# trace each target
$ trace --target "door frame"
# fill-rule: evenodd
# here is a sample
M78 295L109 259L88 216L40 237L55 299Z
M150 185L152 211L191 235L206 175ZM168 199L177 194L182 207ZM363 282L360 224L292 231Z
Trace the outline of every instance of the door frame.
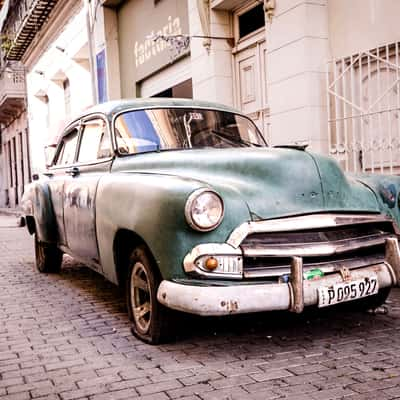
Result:
M232 50L233 91L234 106L243 112L241 101L241 85L239 63L238 59L242 53L254 48L255 56L255 66L257 77L261 78L263 76L261 87L257 89L256 95L258 96L256 108L255 112L246 113L259 127L265 139L269 142L269 112L268 99L266 85L266 66L264 53L267 45L266 36L266 26L260 28L239 39L239 17L259 4L259 1L251 0L234 10L232 19L235 44ZM255 83L257 85L257 78Z

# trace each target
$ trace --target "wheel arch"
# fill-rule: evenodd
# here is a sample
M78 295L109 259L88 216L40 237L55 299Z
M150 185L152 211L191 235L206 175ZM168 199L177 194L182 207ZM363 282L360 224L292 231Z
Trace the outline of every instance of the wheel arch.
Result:
M28 231L31 234L36 234L41 241L48 243L57 243L58 239L58 229L52 201L50 189L48 183L39 181L30 184L23 196L21 203Z
M126 229L119 229L115 235L113 243L113 255L118 285L123 288L126 281L129 264L129 258L133 250L139 246L143 245L146 249L147 254L156 268L156 274L161 274L157 263L149 247L144 239L138 234L132 230Z

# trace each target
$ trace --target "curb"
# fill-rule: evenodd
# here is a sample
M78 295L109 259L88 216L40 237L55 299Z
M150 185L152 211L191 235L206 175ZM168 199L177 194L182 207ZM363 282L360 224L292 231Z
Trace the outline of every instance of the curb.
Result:
M0 208L0 215L5 216L11 216L20 217L22 214L22 210L18 209L10 208Z
M24 227L25 225L25 220L22 215L22 210L18 209L6 208L0 208L0 216L4 216L15 217L16 219L16 225L19 227Z

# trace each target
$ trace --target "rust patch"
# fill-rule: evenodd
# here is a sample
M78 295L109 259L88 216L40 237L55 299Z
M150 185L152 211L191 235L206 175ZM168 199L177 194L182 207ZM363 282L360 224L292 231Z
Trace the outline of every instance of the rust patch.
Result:
M375 272L379 272L382 271L382 265L378 264L379 265L375 265L373 268L374 273Z

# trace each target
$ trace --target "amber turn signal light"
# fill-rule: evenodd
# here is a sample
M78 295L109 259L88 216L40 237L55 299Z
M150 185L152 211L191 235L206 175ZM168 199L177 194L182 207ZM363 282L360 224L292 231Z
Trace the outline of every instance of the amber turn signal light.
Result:
M214 270L218 267L218 263L219 264L217 259L213 257L209 257L205 262L205 267L209 270Z

